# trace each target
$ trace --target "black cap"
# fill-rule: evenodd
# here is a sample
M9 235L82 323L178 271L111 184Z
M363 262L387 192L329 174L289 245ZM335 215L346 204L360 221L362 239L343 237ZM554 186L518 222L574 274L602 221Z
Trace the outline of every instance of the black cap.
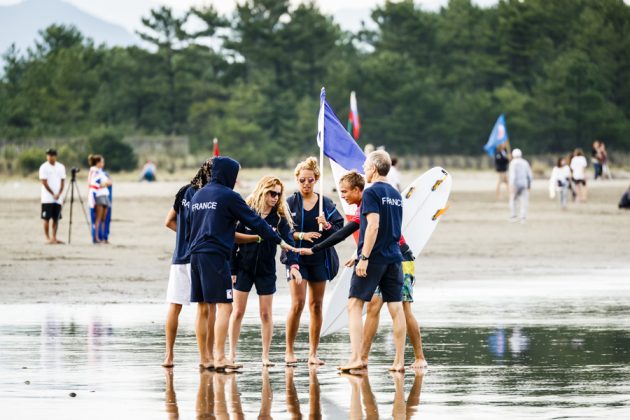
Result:
M49 148L46 152L47 155L51 155L52 157L52 155L56 156L57 154L57 153L56 149L53 148Z

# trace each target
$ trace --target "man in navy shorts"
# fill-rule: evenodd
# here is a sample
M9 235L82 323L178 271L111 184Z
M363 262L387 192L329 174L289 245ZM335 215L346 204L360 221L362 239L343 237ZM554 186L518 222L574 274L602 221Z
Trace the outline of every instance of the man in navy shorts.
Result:
M218 370L233 369L241 367L225 357L225 344L232 307L232 283L229 262L234 243L236 222L240 221L265 240L280 245L284 250L296 251L293 247L289 246L268 224L249 207L240 195L233 190L240 167L238 162L228 157L214 157L212 165L212 177L210 182L196 193L191 200L189 249L191 269L191 302L198 302L196 325L196 333L200 356L200 366L213 367ZM214 346L213 357L214 366L211 365L206 348L209 308L210 304L216 304L217 312L214 327Z
M391 166L391 159L386 151L375 151L368 155L364 164L366 182L374 184L364 191L360 210L361 214L360 231L357 253L358 259L351 283L348 306L349 328L352 351L351 359L338 369L344 371L358 370L366 367L361 358L363 327L362 314L365 303L371 300L378 285L382 298L387 304L393 322L394 338L396 353L394 361L389 371L404 371L404 349L406 333L406 327L402 303L403 276L401 263L402 259L399 244L402 220L402 198L399 192L387 182L387 175Z

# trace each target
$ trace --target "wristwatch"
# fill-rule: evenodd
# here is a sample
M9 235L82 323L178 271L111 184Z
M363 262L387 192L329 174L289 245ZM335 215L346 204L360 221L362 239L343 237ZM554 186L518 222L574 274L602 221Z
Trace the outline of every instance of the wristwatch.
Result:
M362 254L359 256L359 260L367 261L369 260L369 256L364 256L366 255Z

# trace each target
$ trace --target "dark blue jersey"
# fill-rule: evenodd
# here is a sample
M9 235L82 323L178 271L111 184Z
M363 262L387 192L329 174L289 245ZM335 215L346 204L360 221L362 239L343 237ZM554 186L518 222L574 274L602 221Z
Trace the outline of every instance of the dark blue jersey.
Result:
M190 263L190 257L187 253L188 249L188 242L190 238L189 216L191 200L197 190L189 184L182 187L178 193L177 193L173 208L177 215L176 220L177 225L176 230L176 242L171 264L186 264Z
M239 194L233 191L240 166L235 160L227 157L214 157L212 171L212 180L204 187L197 191L192 200L190 218L191 237L188 254L201 253L220 254L229 260L233 248L236 223L240 221L266 240L279 245L282 240L279 235L261 218L250 208Z
M378 264L388 264L402 261L402 255L400 250L399 243L401 236L402 214L402 198L399 192L389 184L384 182L377 182L364 190L360 211L360 232L358 246L358 256L362 252L367 224L367 215L371 213L379 213L379 227L377 237L372 250L369 256L369 261Z
M254 275L276 275L276 270L275 259L277 248L277 244L267 241L263 241L258 243L239 244L235 245L231 263L232 274L236 275L240 271L245 271ZM264 219L289 245L294 246L293 231L290 227L286 219L280 217L277 212L273 211ZM287 252L287 260L286 265L290 266L298 263L296 254L292 252ZM246 234L255 234L251 230L239 222L235 231Z

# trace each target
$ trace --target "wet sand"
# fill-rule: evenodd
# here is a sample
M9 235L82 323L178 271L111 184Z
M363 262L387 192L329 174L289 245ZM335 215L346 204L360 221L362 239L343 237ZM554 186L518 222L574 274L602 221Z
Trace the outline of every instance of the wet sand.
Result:
M171 371L159 367L163 354L164 297L174 237L162 224L180 182L146 183L116 182L111 245L91 245L82 212L75 201L72 245L44 246L39 213L38 186L34 181L0 182L0 219L5 222L0 244L0 403L7 418L179 418L213 416L293 418L300 414L326 418L344 418L360 413L366 417L471 418L471 414L488 418L551 418L566 417L621 418L630 416L630 307L629 212L617 211L616 204L628 181L591 183L590 201L563 212L547 196L547 181L535 181L531 199L529 220L525 225L508 223L507 201L494 201L494 173L455 172L451 206L418 261L414 311L422 325L429 370L423 374L389 375L386 370L394 355L388 315L376 338L369 375L359 378L340 377L333 367L347 358L349 345L346 331L322 339L320 354L329 364L312 373L305 364L291 370L279 364L265 373L258 362L260 350L256 298L251 297L242 335L240 359L247 364L240 375L198 374L194 329L194 306L183 308L176 350L176 367ZM281 280L274 304L275 333L272 343L272 360L283 361L284 324L290 301L285 281ZM298 337L298 358L307 356L307 329L302 327ZM247 172L240 178L246 195L260 172ZM342 260L353 251L349 240L338 248ZM59 236L67 241L68 203ZM407 346L407 361L412 359L411 347ZM420 173L405 175L410 181Z

